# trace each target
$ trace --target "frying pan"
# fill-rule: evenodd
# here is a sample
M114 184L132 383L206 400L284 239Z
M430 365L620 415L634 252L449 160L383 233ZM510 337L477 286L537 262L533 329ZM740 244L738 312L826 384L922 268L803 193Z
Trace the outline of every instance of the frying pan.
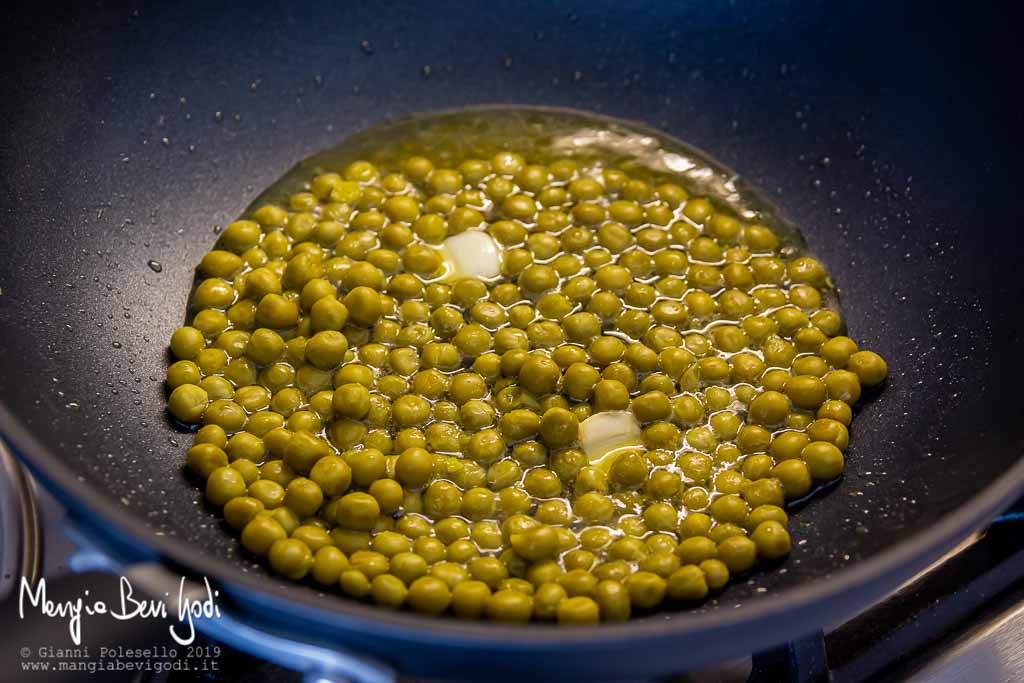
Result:
M1019 307L1022 257L1016 179L1019 115L1008 99L1020 63L1013 15L984 5L936 7L934 3L668 3L645 6L593 0L585 3L266 3L91 4L18 6L5 22L0 203L4 238L0 253L0 367L3 387L2 432L33 472L69 506L78 523L118 568L145 562L209 579L221 589L237 643L298 642L352 651L422 675L501 679L523 676L603 679L657 675L756 650L848 617L948 550L1021 492L1023 478ZM567 106L645 121L710 152L760 189L799 227L838 283L852 336L888 359L892 374L883 392L859 411L843 483L796 512L792 522L795 549L781 569L754 574L699 607L591 629L521 628L388 612L272 578L242 555L180 470L187 437L164 418L165 343L182 318L195 264L225 224L290 165L358 129L404 113L490 102Z

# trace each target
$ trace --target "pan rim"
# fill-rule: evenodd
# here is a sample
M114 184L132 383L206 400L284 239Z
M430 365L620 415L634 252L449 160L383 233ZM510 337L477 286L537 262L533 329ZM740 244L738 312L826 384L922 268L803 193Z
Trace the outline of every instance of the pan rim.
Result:
M333 600L327 609L316 591L303 586L278 584L264 574L240 573L228 560L194 550L194 545L174 536L156 535L144 521L120 508L88 480L80 480L76 472L36 438L0 398L0 436L12 442L18 456L46 485L59 493L62 503L101 521L166 560L219 583L230 596L234 589L252 591L263 601L276 604L313 624L348 620L347 626L387 637L444 644L458 637L460 646L510 651L518 649L546 650L573 646L585 650L599 650L642 642L651 646L655 640L742 630L752 636L722 643L746 655L759 644L770 646L824 625L838 614L847 619L857 610L847 605L858 591L857 602L864 607L925 567L996 515L1001 508L1024 493L1024 458L1017 462L956 510L940 516L911 537L871 556L804 584L771 592L743 604L740 609L721 609L699 614L689 611L664 612L616 624L571 628L532 623L525 627L471 622L391 611L348 600ZM431 110L423 113L440 116L457 111L508 109L543 112L581 112L572 108L496 103L463 108ZM590 112L583 112L596 118L650 132L713 159L695 146L641 122ZM789 223L779 208L727 166L716 162L716 168L740 178L745 193L784 223ZM816 608L814 625L782 617L788 614L805 613ZM678 647L680 657L699 659L702 654ZM833 601L832 612L821 607L824 601ZM406 116L372 126L400 123ZM352 132L355 136L369 127Z
M523 627L432 617L387 610L353 601L335 601L325 610L315 591L304 586L277 584L264 575L237 573L229 562L213 555L192 552L195 546L174 536L157 535L142 521L120 509L87 481L83 481L10 412L5 401L0 401L0 433L13 444L17 456L52 490L56 490L63 505L72 502L77 510L104 522L164 558L218 582L230 595L232 586L252 590L291 605L298 601L307 612L317 613L321 621L346 616L369 620L369 625L396 637L407 629L414 638L443 642L447 636L471 637L485 644L539 646L577 644L596 648L663 635L681 636L702 631L715 631L775 617L833 599L881 581L875 592L881 594L911 577L917 567L929 564L994 516L1005 505L1024 492L1024 460L1020 460L957 511L946 514L914 536L874 556L838 570L827 581L817 580L792 588L778 590L736 609L697 614L683 611L657 614L616 624L575 628L533 623ZM807 631L807 624L788 629L795 636ZM772 631L777 635L787 630L783 621ZM89 497L69 494L84 487ZM781 642L787 638L774 637L769 642Z

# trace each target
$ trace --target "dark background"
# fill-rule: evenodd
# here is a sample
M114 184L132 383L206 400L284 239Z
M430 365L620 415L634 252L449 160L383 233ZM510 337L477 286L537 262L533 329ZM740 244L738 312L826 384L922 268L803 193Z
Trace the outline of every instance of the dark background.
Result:
M164 418L164 344L181 320L194 266L224 225L291 164L363 127L413 111L495 102L570 106L643 121L707 150L763 190L806 235L840 287L852 337L890 360L890 383L855 421L846 477L838 488L794 517L795 547L784 573L756 574L701 609L718 610L833 574L914 534L958 507L1018 460L1023 443L1020 346L1021 247L1018 173L1020 52L1015 13L987 3L694 2L638 4L597 0L586 3L315 3L19 4L3 24L4 71L0 76L0 372L4 404L99 495L145 520L157 533L203 544L207 553L233 559L237 548L180 473L188 436L175 433Z

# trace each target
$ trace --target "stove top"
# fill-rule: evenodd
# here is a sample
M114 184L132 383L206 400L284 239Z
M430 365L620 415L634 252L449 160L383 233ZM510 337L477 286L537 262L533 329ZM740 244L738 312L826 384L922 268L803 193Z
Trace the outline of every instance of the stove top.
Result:
M931 683L961 681L1024 681L1024 503L1022 499L984 530L970 538L899 589L850 620L778 648L672 677L671 682L716 683L910 681ZM168 623L157 619L120 621L107 617L82 618L82 648L70 648L67 619L42 617L33 607L19 618L18 601L22 576L47 578L48 597L56 602L84 594L116 605L122 591L117 579L102 573L72 574L66 565L76 545L62 533L64 510L20 468L0 442L0 610L5 628L4 646L0 648L0 680L76 681L81 679L137 682L242 681L303 681L303 676L200 637L189 647L173 647L167 636ZM409 683L421 680L403 677L398 680Z

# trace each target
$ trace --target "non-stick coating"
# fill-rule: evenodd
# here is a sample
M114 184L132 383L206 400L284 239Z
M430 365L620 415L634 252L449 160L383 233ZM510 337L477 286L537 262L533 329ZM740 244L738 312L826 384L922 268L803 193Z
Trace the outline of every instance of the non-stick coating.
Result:
M839 284L852 336L889 359L891 380L855 421L844 482L793 517L794 552L783 568L741 580L695 613L650 618L614 631L619 636L655 623L690 631L799 588L842 579L848 569L899 545L976 497L1019 460L1023 439L1019 318L1021 243L1015 169L1019 119L998 88L1014 86L1019 58L1009 18L979 5L948 11L896 3L659 3L637 10L633 3L594 1L586 3L426 3L381 11L375 3L152 5L21 9L6 25L0 188L4 240L0 249L0 365L4 405L49 451L23 454L59 479L74 482L53 461L74 472L78 497L105 499L151 527L184 566L199 562L173 540L219 559L217 574L262 572L244 558L180 469L189 435L175 432L164 417L165 343L182 318L194 266L224 226L261 190L295 162L364 126L409 112L495 101L578 107L650 123L708 151L761 188L806 235ZM313 591L266 579L268 589L308 601ZM429 625L434 634L472 627L441 620ZM325 604L366 616L342 597Z

